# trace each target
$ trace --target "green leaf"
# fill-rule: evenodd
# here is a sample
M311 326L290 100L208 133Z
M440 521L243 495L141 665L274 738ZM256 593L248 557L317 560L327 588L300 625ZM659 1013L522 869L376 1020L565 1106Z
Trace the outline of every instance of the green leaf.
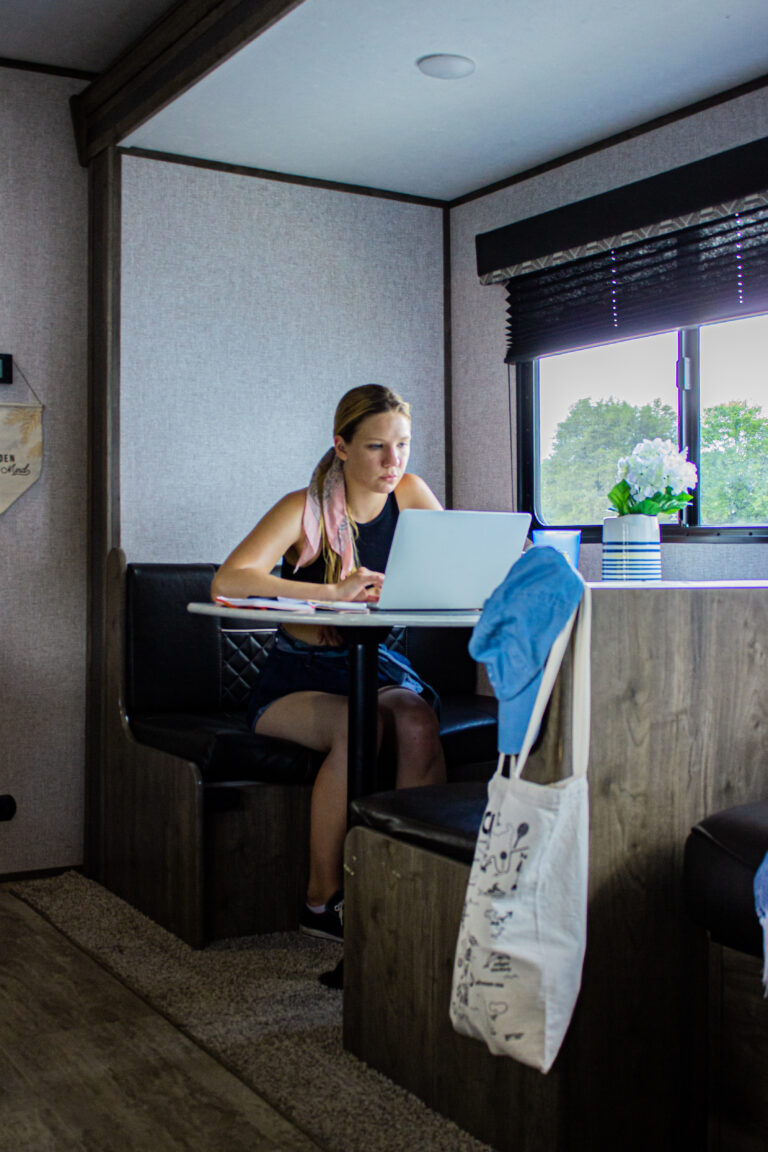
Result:
M649 498L645 498L641 501L632 504L631 513L653 516L658 514L660 510L659 504L654 496Z
M664 493L656 492L653 496L645 498L641 501L635 502L630 499L630 513L650 515L666 514L682 509L693 498L687 493L673 494L669 487Z
M617 512L619 516L626 515L631 511L631 491L629 485L626 480L622 480L612 488L608 494L608 499L612 508Z

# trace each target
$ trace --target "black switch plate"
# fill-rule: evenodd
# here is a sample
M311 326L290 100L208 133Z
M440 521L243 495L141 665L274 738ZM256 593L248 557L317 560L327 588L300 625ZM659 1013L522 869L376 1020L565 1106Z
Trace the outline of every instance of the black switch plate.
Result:
M0 353L0 384L12 384L13 380L13 358L11 354L4 354Z

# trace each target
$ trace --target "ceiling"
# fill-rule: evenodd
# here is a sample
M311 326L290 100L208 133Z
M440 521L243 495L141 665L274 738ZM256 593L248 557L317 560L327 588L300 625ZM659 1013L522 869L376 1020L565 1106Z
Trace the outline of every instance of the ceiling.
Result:
M156 20L172 6L172 0L0 0L0 57L64 69L100 73L147 31Z
M449 200L768 74L768 2L762 0L536 0L306 0L297 8L122 140L124 145L443 200ZM3 55L62 66L102 70L169 6L167 0L0 0ZM458 53L475 61L475 72L462 80L441 80L424 76L414 65L418 57L435 52Z

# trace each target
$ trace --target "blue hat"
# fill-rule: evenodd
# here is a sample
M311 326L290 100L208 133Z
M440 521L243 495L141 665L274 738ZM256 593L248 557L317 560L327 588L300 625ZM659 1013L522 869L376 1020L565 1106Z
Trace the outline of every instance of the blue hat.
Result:
M571 566L563 554L550 547L536 547L525 551L485 603L481 618L473 630L469 645L470 655L486 665L490 682L499 701L498 747L501 752L514 755L520 752L551 646L580 602L585 587L582 578Z

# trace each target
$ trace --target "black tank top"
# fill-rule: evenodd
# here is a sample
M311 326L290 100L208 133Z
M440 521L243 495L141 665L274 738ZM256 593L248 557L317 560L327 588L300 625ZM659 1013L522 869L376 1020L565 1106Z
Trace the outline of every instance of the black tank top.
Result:
M377 572L384 572L399 512L394 492L388 496L384 507L379 515L367 523L357 524L358 533L356 543L358 559L361 566ZM294 565L283 558L281 572L283 579L321 584L325 582L325 561L322 552L311 563L294 573Z

